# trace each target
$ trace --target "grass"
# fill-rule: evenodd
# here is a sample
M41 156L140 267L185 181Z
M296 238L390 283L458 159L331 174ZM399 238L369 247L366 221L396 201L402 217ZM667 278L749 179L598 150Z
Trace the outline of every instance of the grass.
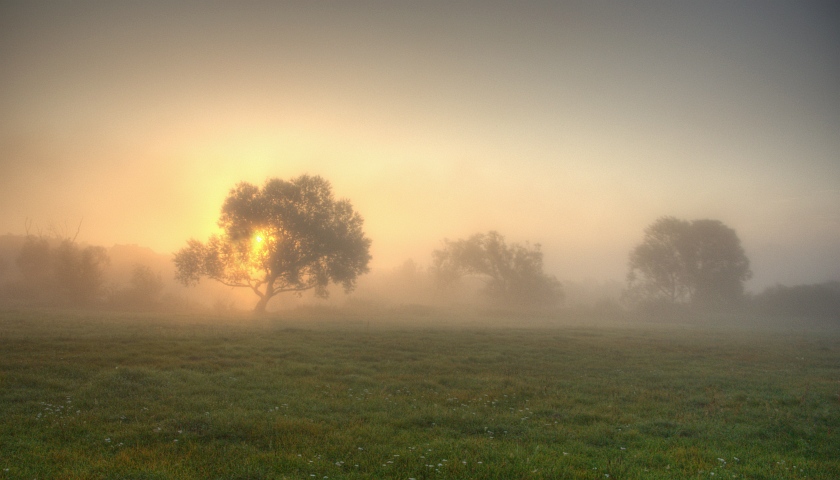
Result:
M475 317L450 326L456 319L440 314L396 314L391 318L325 313L266 319L33 311L3 311L0 322L0 478L208 479L323 478L481 479L840 478L840 338L835 334L764 332L752 329L630 326L597 327L552 325L545 319L530 328Z

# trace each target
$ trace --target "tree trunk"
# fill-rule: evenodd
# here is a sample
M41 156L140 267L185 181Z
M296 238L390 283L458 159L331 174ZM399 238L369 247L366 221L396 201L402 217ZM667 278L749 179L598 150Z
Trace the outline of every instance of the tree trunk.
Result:
M264 282L265 286L265 292L261 293L257 287L252 287L255 293L260 296L260 299L255 306L254 311L255 314L265 314L267 304L277 291L274 288L274 282L276 277L267 274Z
M260 299L255 306L254 311L254 313L259 314L263 314L266 312L266 308L267 304L271 297L267 295L263 295Z

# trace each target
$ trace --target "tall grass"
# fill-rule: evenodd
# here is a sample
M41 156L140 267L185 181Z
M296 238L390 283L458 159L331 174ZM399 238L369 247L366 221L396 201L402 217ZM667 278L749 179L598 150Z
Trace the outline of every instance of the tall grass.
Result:
M428 312L394 314L394 318L325 312L284 319L213 318L185 315L121 315L39 311L5 311L0 320L0 478L240 478L440 478L612 478L840 478L840 339L835 335L716 328L551 326L542 318L538 327L517 328L508 321L482 323L480 318L467 321Z

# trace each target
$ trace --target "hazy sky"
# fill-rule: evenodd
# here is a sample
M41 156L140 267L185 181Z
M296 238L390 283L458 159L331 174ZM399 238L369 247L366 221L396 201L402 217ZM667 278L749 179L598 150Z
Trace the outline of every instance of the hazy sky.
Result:
M840 278L840 8L832 1L490 2L16 2L0 1L0 233L24 233L27 217L40 227L83 223L79 240L97 244L136 243L163 252L177 251L189 237L204 239L213 231L222 200L235 183L318 173L331 181L338 196L349 198L365 219L376 267L387 268L410 258L424 264L441 240L496 228L510 240L543 244L547 269L562 279L623 279L629 250L641 240L643 229L662 215L719 219L737 231L753 264L753 290L775 283L808 283Z

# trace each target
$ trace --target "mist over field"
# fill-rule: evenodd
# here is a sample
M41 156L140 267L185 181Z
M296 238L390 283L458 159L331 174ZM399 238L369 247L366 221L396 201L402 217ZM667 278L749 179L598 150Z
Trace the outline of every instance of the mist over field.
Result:
M0 478L289 479L615 479L736 478L765 479L840 478L840 3L820 0L453 1L0 1Z
M773 289L775 297L831 294L840 276L840 87L839 8L824 2L717 2L682 5L644 1L626 5L573 2L384 4L201 4L192 2L131 4L3 2L0 14L0 192L0 276L6 284L25 276L18 249L24 236L74 241L80 255L88 245L105 248L96 298L132 303L153 291L158 303L249 310L257 298L247 289L230 289L205 278L189 290L175 282L174 256L191 238L202 242L221 232L220 211L230 191L243 181L259 187L272 178L291 180L307 174L327 180L336 199L347 199L362 219L370 257L349 295L333 284L329 301L284 293L267 303L270 310L301 305L467 305L487 303L487 271L461 258L462 281L441 287L434 277L434 253L450 243L497 231L509 252L539 254L535 279L559 282L550 304L616 306L627 299L631 254L644 241L646 229L665 216L687 221L711 219L734 231L750 266L737 288L752 297ZM694 286L687 284L667 295L686 302ZM12 300L23 295L20 285L4 291Z

